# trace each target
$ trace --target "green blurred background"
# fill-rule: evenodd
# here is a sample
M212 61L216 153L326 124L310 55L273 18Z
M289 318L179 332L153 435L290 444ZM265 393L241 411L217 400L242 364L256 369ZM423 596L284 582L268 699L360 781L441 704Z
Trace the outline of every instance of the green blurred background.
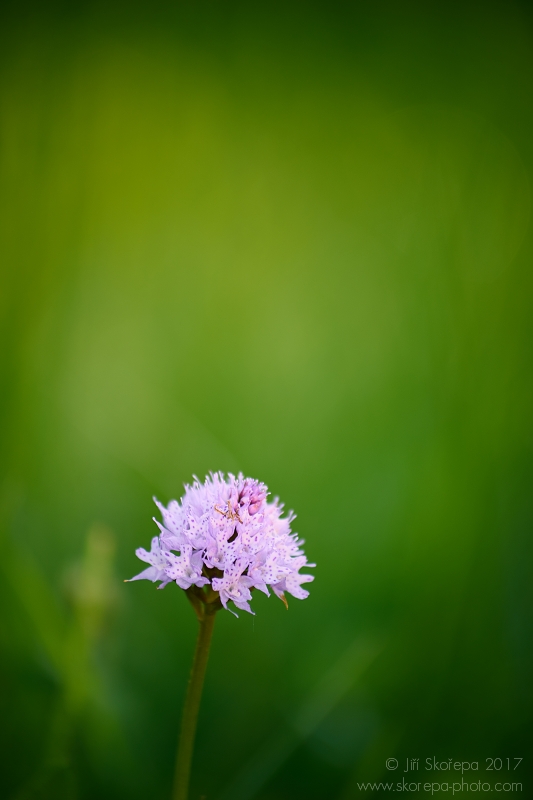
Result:
M196 620L182 592L172 585L160 593L149 583L122 584L141 567L133 552L155 535L153 493L167 503L195 473L241 470L262 480L295 511L317 577L305 602L254 597L256 616L219 614L201 713L191 796L222 800L365 797L357 782L401 777L406 757L480 760L475 779L497 780L485 758L525 758L513 777L531 792L533 430L531 177L533 173L533 20L527 5L510 2L453 4L440 2L352 3L45 4L4 7L0 38L1 104L0 588L1 796L8 798L169 798L180 710L196 635ZM390 756L402 762L397 774L384 768Z

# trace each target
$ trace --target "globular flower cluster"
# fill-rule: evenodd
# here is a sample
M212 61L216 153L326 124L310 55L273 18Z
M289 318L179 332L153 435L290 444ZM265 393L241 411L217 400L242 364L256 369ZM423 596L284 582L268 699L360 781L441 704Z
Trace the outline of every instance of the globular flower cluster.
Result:
M276 595L285 601L284 591L300 599L306 598L309 592L301 585L313 580L313 576L299 573L300 568L316 566L308 563L301 547L304 541L291 531L291 523L295 517L292 512L283 518L283 506L276 497L273 502L267 502L267 486L253 479L219 472L209 475L202 485L196 477L191 487L187 485L180 503L173 499L166 508L154 498L163 518L163 524L154 519L161 533L153 539L150 553L142 548L136 549L136 556L151 566L130 580L146 579L161 582L158 588L162 588L172 581L185 590L209 585L218 595L221 603L227 610L229 600L239 609L254 613L250 608L251 590L255 588L269 595L269 586Z

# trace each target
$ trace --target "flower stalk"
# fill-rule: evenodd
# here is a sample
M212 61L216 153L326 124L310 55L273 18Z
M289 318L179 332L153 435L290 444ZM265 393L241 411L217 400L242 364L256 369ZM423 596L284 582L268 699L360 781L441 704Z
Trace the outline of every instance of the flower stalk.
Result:
M198 715L216 613L220 606L215 603L204 604L196 597L192 603L199 621L199 629L195 652L185 699L177 755L174 783L173 800L187 800L190 773Z

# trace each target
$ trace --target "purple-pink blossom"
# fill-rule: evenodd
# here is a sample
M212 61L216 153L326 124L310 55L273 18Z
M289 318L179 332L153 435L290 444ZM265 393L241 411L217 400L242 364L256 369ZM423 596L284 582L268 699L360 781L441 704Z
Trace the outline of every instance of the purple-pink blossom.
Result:
M216 593L225 609L230 601L238 608L253 613L249 604L254 587L269 595L269 587L283 600L285 591L300 599L307 597L309 592L301 586L313 580L313 575L301 574L299 569L316 566L309 563L301 547L304 541L291 531L291 524L296 516L291 512L283 518L283 506L277 498L267 503L268 491L266 485L251 478L218 472L210 474L202 485L196 477L191 486L185 485L185 493L179 502L172 500L166 507L153 498L162 515L162 523L154 519L161 533L153 539L150 553L141 548L136 551L137 556L151 566L130 580L146 579L160 583L159 589L174 581L183 589L208 586Z

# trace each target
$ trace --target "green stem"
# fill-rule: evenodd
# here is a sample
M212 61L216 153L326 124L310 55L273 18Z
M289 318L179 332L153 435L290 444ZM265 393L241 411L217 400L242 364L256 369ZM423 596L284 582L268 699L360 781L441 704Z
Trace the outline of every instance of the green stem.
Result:
M187 796L198 714L214 624L216 609L206 606L203 614L199 621L199 630L195 653L184 705L177 756L174 786L173 800L187 800Z

